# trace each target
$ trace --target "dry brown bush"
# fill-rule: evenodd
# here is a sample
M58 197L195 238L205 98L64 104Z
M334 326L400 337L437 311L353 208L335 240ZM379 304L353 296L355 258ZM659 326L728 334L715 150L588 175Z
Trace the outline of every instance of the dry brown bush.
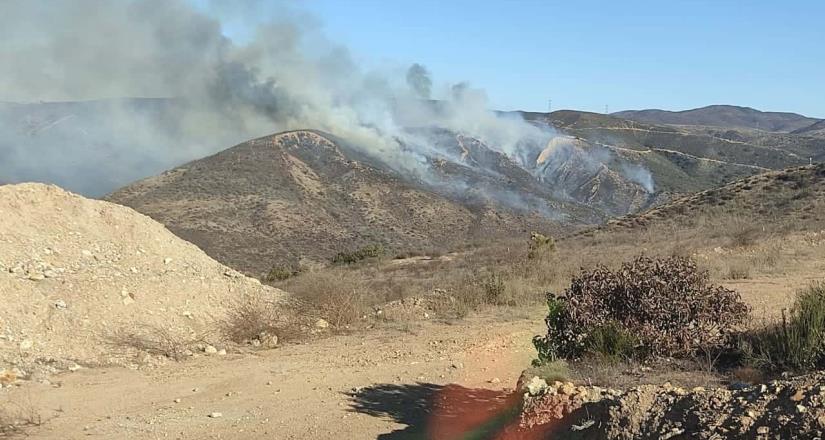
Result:
M562 297L549 294L548 303L550 310L547 320L548 335L535 341L541 361L559 358L576 358L593 349L611 354L625 354L640 358L665 356L682 357L695 355L700 348L725 347L731 342L733 333L747 318L749 310L737 293L723 287L709 284L706 272L699 271L692 260L679 257L655 259L639 256L616 271L600 266L576 276Z
M342 328L352 326L360 321L371 312L371 305L387 302L387 295L380 289L373 289L368 277L364 277L361 271L356 271L339 268L305 273L298 276L283 285L284 289L292 293L303 303L307 305L307 312L316 314L330 323L333 327Z
M302 328L302 320L309 319L308 306L301 301L278 301L257 296L244 296L228 306L226 316L218 323L220 331L228 340L241 344L257 343L267 345L266 341L275 336L282 341L298 339L303 335Z

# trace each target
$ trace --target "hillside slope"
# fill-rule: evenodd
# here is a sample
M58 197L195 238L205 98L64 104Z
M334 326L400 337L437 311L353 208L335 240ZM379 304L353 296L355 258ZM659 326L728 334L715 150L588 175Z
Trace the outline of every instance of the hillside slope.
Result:
M723 186L682 197L640 213L610 220L604 229L646 227L669 224L694 224L714 218L738 219L754 227L763 227L770 224L772 228L783 228L796 231L812 224L825 226L825 219L822 215L825 210L825 164L819 164L768 172L738 180ZM817 230L812 226L809 230Z
M689 125L698 125L736 128L755 129L776 132L792 132L817 122L817 119L808 117L794 113L780 112L765 112L746 107L726 105L712 105L700 108L682 111L669 111L654 109L621 111L611 114L614 116L635 121L654 124Z
M638 163L650 172L656 185L656 192L677 193L687 193L709 189L737 179L767 171L808 164L810 160L825 161L825 140L811 136L803 136L785 133L771 133L753 130L692 126L655 125L618 118L614 116L578 111L562 110L549 113L523 113L525 119L537 124L550 125L562 132L584 139L593 144L631 156L635 156Z
M810 136L825 137L825 120L821 120L810 125L796 130L791 133L794 134Z
M173 235L160 224L126 207L106 202L86 199L53 186L38 184L0 185L0 341L0 368L14 366L30 372L34 369L62 369L75 365L104 365L128 362L127 347L115 344L113 339L118 332L155 332L149 336L166 335L171 340L192 338L213 331L213 320L221 318L233 300L247 294L280 300L286 297L284 293L242 276L213 260L193 245Z

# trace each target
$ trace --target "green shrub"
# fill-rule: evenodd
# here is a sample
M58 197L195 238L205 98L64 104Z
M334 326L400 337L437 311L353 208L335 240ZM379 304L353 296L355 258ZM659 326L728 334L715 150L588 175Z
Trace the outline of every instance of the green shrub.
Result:
M783 309L782 322L745 335L742 348L745 356L745 362L760 369L773 371L790 370L803 371L825 367L825 284L820 283L798 293L795 303L787 315Z
M300 272L284 266L276 266L269 271L265 277L265 282L283 281L296 275Z
M640 358L654 356L691 357L700 349L727 347L733 342L734 333L747 319L748 309L737 293L720 286L709 285L707 273L698 270L694 262L687 258L677 257L654 259L639 257L614 272L603 266L582 273L574 279L562 298L551 294L548 299L547 335L533 339L539 354L538 362L560 358L575 359L590 351Z
M561 339L537 336L533 338L533 344L538 353L537 359L532 362L534 366L545 365L565 357L562 351ZM559 331L564 327L564 318L566 315L566 303L560 299L552 295L548 295L547 300L548 313L545 319L548 328L556 329Z
M585 351L594 354L615 360L624 360L643 356L638 352L640 344L639 339L621 326L619 323L611 322L592 330L585 340Z
M385 255L385 250L383 246L379 244L371 244L350 252L340 252L332 258L332 263L338 263L349 264L358 262L370 258L376 258Z

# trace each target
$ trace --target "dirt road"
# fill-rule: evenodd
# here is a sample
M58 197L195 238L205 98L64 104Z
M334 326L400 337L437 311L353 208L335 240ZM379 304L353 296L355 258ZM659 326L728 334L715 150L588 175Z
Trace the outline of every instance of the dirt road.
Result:
M87 369L54 377L52 385L31 382L21 387L3 390L0 399L30 405L43 417L45 423L26 432L35 439L119 438L142 439L234 439L410 438L426 430L430 417L427 404L437 394L450 391L442 385L454 383L466 388L499 390L512 386L535 354L529 340L542 329L541 308L516 316L511 312L469 318L458 325L424 321L402 328L336 336L302 345L289 345L261 353L206 357L138 371L121 368ZM474 393L493 398L501 393L460 388L463 396Z
M43 423L26 431L30 438L45 439L328 439L377 439L464 438L432 434L433 429L458 431L497 415L506 403L506 389L514 386L522 370L528 366L535 353L531 343L532 336L543 332L543 306L526 311L503 309L466 318L454 324L425 320L346 335L338 335L297 345L285 345L274 350L237 354L206 356L139 370L120 368L92 368L50 377L51 384L28 381L19 386L0 390L0 407L29 407L43 418ZM725 283L741 292L744 299L754 307L754 317L772 316L792 302L794 290L819 277L819 263L812 263L816 268L799 265L806 272Z

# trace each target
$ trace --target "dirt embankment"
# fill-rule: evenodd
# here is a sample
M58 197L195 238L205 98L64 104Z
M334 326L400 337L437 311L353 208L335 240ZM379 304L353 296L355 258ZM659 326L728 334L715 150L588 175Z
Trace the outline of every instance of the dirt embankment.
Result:
M26 375L36 370L57 371L87 365L123 364L131 362L127 347L118 346L116 335L153 333L155 337L177 340L205 339L220 344L220 337L214 333L214 321L222 317L228 304L248 293L278 300L286 296L282 291L264 286L214 261L195 246L175 236L160 224L128 208L110 203L86 199L53 186L38 184L0 185L0 343L0 369Z

